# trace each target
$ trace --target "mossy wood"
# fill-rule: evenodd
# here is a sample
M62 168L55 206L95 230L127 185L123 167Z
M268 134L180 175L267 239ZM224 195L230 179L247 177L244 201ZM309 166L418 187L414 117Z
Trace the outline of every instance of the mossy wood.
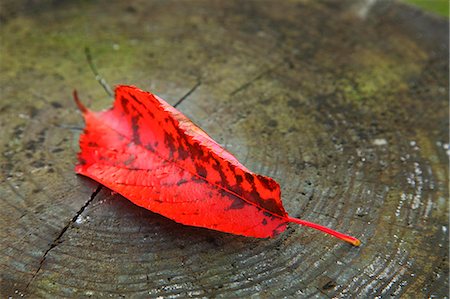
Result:
M356 297L442 297L448 294L448 20L393 1L138 1L56 2L2 1L1 13L0 138L1 165L0 180L0 297L169 297ZM110 84L132 84L159 95L177 107L252 170L274 178L281 184L284 206L290 215L332 227L362 239L359 249L314 230L294 225L277 238L264 240L241 237L204 229L183 226L138 207L96 183L74 174L79 133L84 124L71 96L74 87L93 111L111 106L112 100L97 83L85 59L84 47L89 47L98 69Z

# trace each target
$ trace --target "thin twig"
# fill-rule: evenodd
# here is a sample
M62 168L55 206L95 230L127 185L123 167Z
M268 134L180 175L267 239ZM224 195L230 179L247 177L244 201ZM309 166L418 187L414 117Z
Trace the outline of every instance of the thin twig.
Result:
M104 89L109 96L113 97L113 91L109 85L103 77L99 74L95 65L92 58L91 52L89 47L86 47L85 49L85 53L87 61L96 79L99 83Z

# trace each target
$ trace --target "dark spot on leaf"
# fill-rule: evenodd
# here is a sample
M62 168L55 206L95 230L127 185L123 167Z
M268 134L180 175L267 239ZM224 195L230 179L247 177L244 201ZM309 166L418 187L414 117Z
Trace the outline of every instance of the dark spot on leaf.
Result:
M252 185L252 191L249 192L249 195L254 202L257 202L264 203L264 201L260 196L260 195L256 189L256 186Z
M273 213L284 217L285 216L285 212L280 208L274 198L264 199L260 198L255 202L258 204L263 208Z
M179 186L188 182L187 180L183 179L179 180L176 184L178 186Z
M128 158L128 159L123 162L123 164L128 166L134 162L136 158L135 155L131 154Z
M267 225L267 220L265 219L262 220L262 225Z
M147 110L147 107L132 94L130 93L128 94L134 101L134 102L141 106L145 109Z
M182 160L184 160L189 157L190 154L189 153L181 144L178 147L178 158Z
M167 120L169 120L174 128L177 132L178 133L180 133L178 126L178 124L175 120L174 118L170 118Z
M236 178L237 184L241 184L243 181L243 177L240 175L236 175Z
M269 178L264 176L258 175L258 178L263 185L265 187L271 191L274 191L278 187L277 183L273 180Z
M223 167L221 167L220 163L214 156L213 160L216 162L212 165L212 168L216 170L219 174L221 178L221 182L220 183L227 186L229 185L228 182L227 178L223 170Z
M126 114L129 114L128 103L129 103L128 99L127 99L123 97L121 99L121 104L123 109Z
M244 208L245 204L244 200L241 199L236 196L232 195L231 196L233 198L233 202L232 203L227 209L227 210L234 209L240 209ZM231 195L229 193L228 196L230 196Z
M207 174L207 170L202 166L198 164L196 164L195 167L196 167L196 171L198 175L204 178L206 178Z
M237 184L233 186L230 189L237 194L242 195L245 193L245 192L241 186Z
M278 225L277 228L274 229L272 233L272 237L276 237L278 235L282 232L284 231L284 227L286 226L286 223L282 223Z
M254 181L254 177L249 173L247 172L246 171L245 176L248 182L253 185Z
M173 158L173 154L177 151L177 147L176 147L174 138L169 133L165 133L165 143L169 149L170 153L169 154L169 158L171 159Z
M200 177L196 176L194 176L191 178L191 182L198 183L205 183L205 180ZM212 195L209 195L210 198Z
M132 124L133 137L133 141L136 145L140 145L141 143L139 131L139 126L138 122L139 120L139 116L135 115L137 116L133 116L131 120Z
M206 162L210 162L208 160L208 155L206 155L200 147L199 145L187 143L188 149L189 147L190 156L192 156L192 158Z
M210 154L208 153L204 153L201 149L199 145L196 145L197 150L199 159L204 162L209 162Z
M274 215L266 211L264 211L263 214L264 216L268 217L273 220L275 218Z

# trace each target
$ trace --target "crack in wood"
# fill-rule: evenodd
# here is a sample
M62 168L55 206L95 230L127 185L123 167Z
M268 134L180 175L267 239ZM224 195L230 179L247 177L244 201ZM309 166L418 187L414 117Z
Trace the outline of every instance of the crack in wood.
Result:
M173 106L175 108L180 104L187 98L202 84L200 80L189 90L189 91L176 102Z
M63 236L68 229L76 222L79 217L90 204L101 190L103 186L99 184L96 189L91 195L89 199L84 204L62 229L58 235L53 241L45 252L40 261L38 269L35 272L30 280L27 284L25 289L27 289L34 280L37 275L41 269L44 263L49 252L61 243L60 241Z
M99 83L104 89L109 96L114 97L114 93L109 85L103 77L99 74L95 64L93 61L92 55L89 47L86 47L85 50L86 59L89 65L91 70L95 76L96 79ZM180 104L187 98L202 84L201 80L198 80L196 84L184 95L172 106L176 108L179 104ZM268 69L267 72L271 71L273 69Z
M255 82L259 80L265 76L265 75L269 74L276 69L287 62L283 60L283 61L276 64L272 67L267 69L256 76L250 80L246 82L234 90L228 95L233 96L236 94L252 85Z

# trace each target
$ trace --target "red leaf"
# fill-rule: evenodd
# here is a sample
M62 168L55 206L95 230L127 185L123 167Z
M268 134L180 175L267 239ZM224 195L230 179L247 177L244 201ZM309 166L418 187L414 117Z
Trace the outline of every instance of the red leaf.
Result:
M158 97L132 86L118 86L115 91L116 99L112 108L102 112L93 112L84 107L74 93L76 103L83 114L86 124L84 131L80 138L79 162L76 167L76 172L91 178L129 199L133 203L186 225L197 226L240 235L261 238L272 237L285 230L287 223L294 222L324 231L355 245L360 245L359 240L318 225L298 219L289 217L283 207L280 197L280 186L271 178L253 173L180 112Z

